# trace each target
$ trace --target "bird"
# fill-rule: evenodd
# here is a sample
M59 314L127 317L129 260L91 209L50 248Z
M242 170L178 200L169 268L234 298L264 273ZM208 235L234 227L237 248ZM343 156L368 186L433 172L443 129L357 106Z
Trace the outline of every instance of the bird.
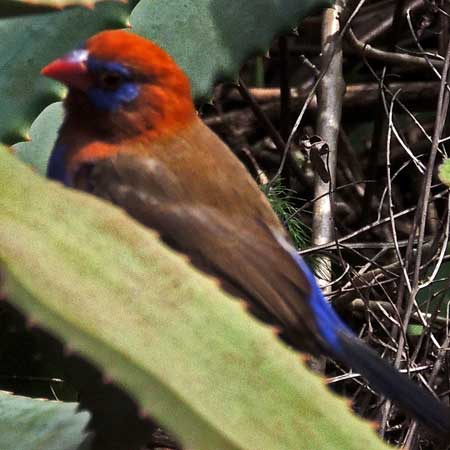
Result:
M374 389L397 404L408 414L441 435L450 435L450 408L398 371L351 331L325 298L311 270L298 253L267 199L245 167L222 140L207 127L196 112L188 77L169 54L153 42L127 30L107 30L88 38L84 44L45 66L40 73L66 85L69 89L64 104L65 116L48 163L47 176L71 188L83 190L115 204L140 223L156 231L163 241L178 252L186 255L194 266L217 279L224 290L245 301L252 314L278 328L282 339L301 352L335 359L362 375Z

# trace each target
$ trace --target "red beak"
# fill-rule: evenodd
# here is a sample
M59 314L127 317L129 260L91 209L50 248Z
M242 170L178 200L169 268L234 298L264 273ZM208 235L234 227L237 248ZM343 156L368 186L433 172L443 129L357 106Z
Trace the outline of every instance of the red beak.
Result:
M86 50L76 50L61 58L57 59L50 63L41 70L41 75L54 79L68 86L84 91L88 89L91 84L91 79L88 72L87 63L87 58L88 54Z

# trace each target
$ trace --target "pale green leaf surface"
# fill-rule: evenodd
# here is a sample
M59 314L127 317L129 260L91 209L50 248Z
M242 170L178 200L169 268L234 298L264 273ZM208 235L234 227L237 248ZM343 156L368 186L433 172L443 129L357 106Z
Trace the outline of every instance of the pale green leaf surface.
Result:
M99 366L138 400L141 405L165 426L179 435L188 448L218 450L222 449L307 450L380 450L388 448L377 437L369 425L351 414L343 400L332 394L319 378L303 367L299 356L276 339L270 329L251 318L237 301L232 300L217 288L217 283L194 270L185 260L162 245L156 235L133 221L121 211L94 198L43 180L7 152L0 152L0 258L6 270L8 292L12 301L33 320L43 325Z
M27 398L13 395L0 390L0 450L79 450L83 447L87 437L85 429L89 421L90 416L88 412L81 412L77 410L78 404Z

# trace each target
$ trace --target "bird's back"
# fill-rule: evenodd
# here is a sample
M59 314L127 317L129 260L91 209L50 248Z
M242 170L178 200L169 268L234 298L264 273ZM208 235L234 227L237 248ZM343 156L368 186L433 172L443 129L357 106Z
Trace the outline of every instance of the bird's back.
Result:
M226 144L197 117L190 125L179 130L176 135L172 135L148 144L130 141L122 144L126 148L124 152L129 153L130 147L136 146L136 154L144 153L148 158L153 158L170 169L174 180L179 187L182 202L213 208L226 217L233 216L234 220L242 221L242 226L253 228L258 222L264 222L284 233L284 229L271 207L265 196L251 177L247 170Z
M75 175L74 187L89 191L118 205L140 222L157 231L164 241L178 251L188 256L196 267L216 277L227 291L246 301L253 313L271 323L279 325L287 340L312 353L323 351L326 345L317 329L317 324L310 312L310 305L301 300L310 296L310 283L288 251L280 245L279 240L288 240L286 232L263 194L242 164L231 151L201 120L196 118L193 124L178 132L176 137L168 137L146 145L139 141L128 140L120 144L123 148L115 156L80 166Z

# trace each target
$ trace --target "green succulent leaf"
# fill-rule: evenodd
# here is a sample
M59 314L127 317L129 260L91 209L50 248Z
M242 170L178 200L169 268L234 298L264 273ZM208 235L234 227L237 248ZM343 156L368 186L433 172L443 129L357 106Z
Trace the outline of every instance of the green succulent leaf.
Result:
M135 32L155 41L170 53L191 78L195 98L208 96L214 83L219 79L235 79L243 63L252 55L264 53L268 48L276 35L294 28L302 18L331 3L325 0L243 0L186 0L175 4L166 0L154 0L150 2L140 1L132 12L130 21Z
M35 450L39 449L52 450L76 450L87 449L86 445L88 437L85 429L89 421L90 416L88 412L79 412L77 403L64 403L57 401L51 401L39 399L33 399L14 395L0 391L0 449L5 450Z
M321 380L302 365L300 357L277 339L271 329L251 318L241 304L223 293L215 281L194 270L187 261L161 244L157 236L114 207L86 194L70 190L41 178L7 152L1 151L0 160L0 259L6 275L6 287L10 300L36 323L49 330L102 369L106 375L125 389L163 425L177 434L186 447L216 450L258 449L311 450L378 450L387 449L369 425L352 414L343 400L329 391Z
M41 175L45 175L50 154L57 136L57 128L53 125L62 123L63 113L62 102L58 102L50 105L41 113L33 123L29 132L31 141L18 143L13 148L16 154L20 159L28 164Z

